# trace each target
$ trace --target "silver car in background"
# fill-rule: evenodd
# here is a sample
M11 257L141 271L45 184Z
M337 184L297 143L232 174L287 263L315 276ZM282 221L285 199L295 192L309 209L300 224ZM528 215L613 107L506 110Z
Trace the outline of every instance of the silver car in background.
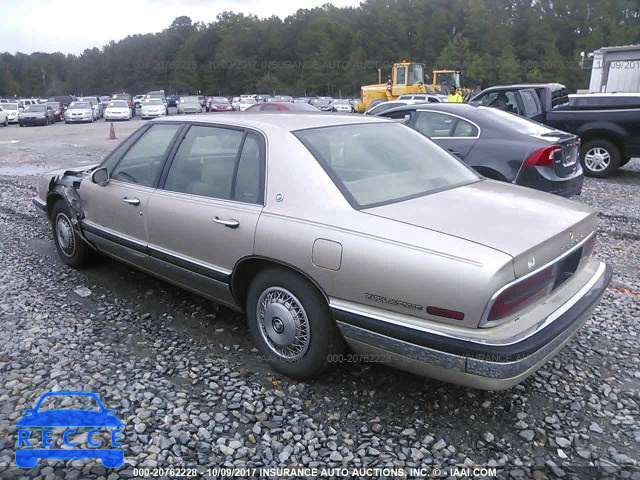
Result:
M90 102L86 101L75 101L70 103L68 107L64 114L65 123L90 122L95 121L94 110Z
M131 120L131 110L127 101L123 100L113 100L108 102L104 113L104 117L105 121L116 120Z
M591 256L596 236L597 212L586 206L539 191L485 179L424 136L396 122L374 117L265 112L161 119L147 123L96 166L53 172L40 179L34 204L50 220L57 252L64 263L75 268L85 266L95 250L244 313L255 345L276 370L295 379L314 378L340 359L346 344L369 359L450 382L491 390L507 388L527 378L564 347L588 319L612 277L611 267Z
M177 105L177 114L182 114L203 113L203 108L201 102L198 96L184 96L179 99Z
M141 119L147 119L165 116L166 114L166 107L164 102L159 98L148 98L143 100L141 108Z

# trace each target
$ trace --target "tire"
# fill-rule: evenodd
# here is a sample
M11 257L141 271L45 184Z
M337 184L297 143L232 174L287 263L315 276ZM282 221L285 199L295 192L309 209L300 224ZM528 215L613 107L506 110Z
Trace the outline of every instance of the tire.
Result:
M48 126L49 124L50 123L48 118L46 118L44 124L44 126Z
M88 245L87 246L74 229L71 220L73 216L65 201L61 199L54 204L51 215L52 232L56 249L63 263L73 268L78 269L87 265L91 259L93 253Z
M249 330L258 349L275 370L291 378L304 380L318 376L332 364L331 356L342 352L345 344L331 315L327 302L320 292L303 277L291 271L280 268L271 268L259 272L251 283L247 296L246 313ZM306 336L301 334L301 330L306 332ZM297 311L292 311L294 305Z
M621 166L621 153L619 148L614 144L607 140L592 140L587 142L581 147L580 154L580 159L583 169L585 175L592 177L603 178L610 175Z
M8 118L9 117L5 118L4 126L7 127L9 126Z

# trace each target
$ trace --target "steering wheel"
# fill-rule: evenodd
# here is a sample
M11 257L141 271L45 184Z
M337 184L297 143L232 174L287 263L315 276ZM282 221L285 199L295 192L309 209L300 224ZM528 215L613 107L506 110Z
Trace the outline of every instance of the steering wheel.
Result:
M138 182L129 174L125 172L117 172L114 176L114 177L119 176L128 178L131 182L137 184Z

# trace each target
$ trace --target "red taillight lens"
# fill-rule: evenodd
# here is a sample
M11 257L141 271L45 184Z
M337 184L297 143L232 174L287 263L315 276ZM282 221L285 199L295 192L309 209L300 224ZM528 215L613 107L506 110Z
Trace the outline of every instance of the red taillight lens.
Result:
M494 302L487 318L488 322L499 320L507 317L513 313L522 309L543 297L550 292L553 287L555 279L555 271L554 266L550 266L519 282L500 293Z
M523 166L553 166L555 160L556 154L561 153L563 148L557 145L555 146L546 147L536 151L525 160Z

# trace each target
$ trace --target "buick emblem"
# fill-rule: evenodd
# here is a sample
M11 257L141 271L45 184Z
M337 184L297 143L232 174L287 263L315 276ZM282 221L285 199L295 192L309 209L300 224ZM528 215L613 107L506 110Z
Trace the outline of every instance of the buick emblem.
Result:
M536 262L535 257L531 253L530 256L527 263L529 269L531 269L535 266Z
M573 243L574 241L574 235L572 231L569 232L569 237L570 243Z

